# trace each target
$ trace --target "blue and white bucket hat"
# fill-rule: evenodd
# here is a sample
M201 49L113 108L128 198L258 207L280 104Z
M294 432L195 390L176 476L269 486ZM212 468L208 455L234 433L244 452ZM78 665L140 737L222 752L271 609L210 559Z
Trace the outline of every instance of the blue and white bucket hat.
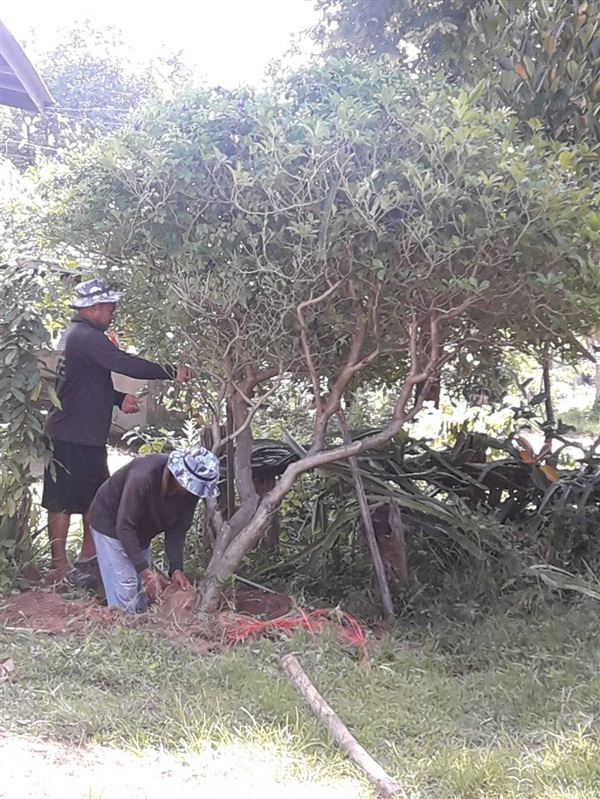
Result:
M200 445L196 445L185 451L177 450L170 452L167 463L167 467L181 486L191 493L202 498L211 498L219 495L218 483L220 471L220 462L217 456Z
M111 290L110 286L103 279L95 278L79 284L75 289L75 297L69 306L73 308L82 308L104 303L117 303L123 296L123 292Z

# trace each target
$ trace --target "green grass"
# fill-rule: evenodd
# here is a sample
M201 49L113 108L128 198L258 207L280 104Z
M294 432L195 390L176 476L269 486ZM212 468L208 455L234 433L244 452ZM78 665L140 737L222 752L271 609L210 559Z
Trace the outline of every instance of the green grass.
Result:
M361 742L401 784L410 799L596 799L600 794L600 640L597 634L597 604L576 608L550 607L543 618L491 617L468 624L440 619L424 630L400 629L372 647L372 670L359 665L357 656L330 640L299 634L291 641L261 642L223 654L200 658L147 633L115 627L107 635L80 642L6 631L0 638L1 653L14 659L19 678L2 683L2 723L7 732L32 734L66 742L91 741L141 753L149 749L200 755L207 773L239 774L246 784L265 768L283 788L292 784L336 787L336 797L374 797L359 772L341 756L278 670L278 656L284 651L297 651L308 675Z
M583 408L571 407L559 414L560 419L564 424L571 425L575 428L577 433L582 435L597 436L600 431L600 406L595 405L591 405Z

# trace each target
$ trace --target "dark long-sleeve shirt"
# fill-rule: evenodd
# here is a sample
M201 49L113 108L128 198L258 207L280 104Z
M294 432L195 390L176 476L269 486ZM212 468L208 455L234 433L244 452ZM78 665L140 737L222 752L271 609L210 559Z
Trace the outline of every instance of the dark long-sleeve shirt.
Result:
M153 454L138 457L120 469L100 487L90 507L89 516L90 525L97 531L122 543L125 552L139 573L150 565L142 554L155 536L164 532L165 548L170 567L169 573L183 568L183 556L185 537L191 525L198 498L190 493L180 494L166 494L168 455Z
M171 366L164 366L121 351L100 329L93 326L88 320L75 316L68 327L63 340L63 349L59 359L57 379L57 394L62 408L52 408L48 415L45 426L45 433L53 439L87 445L105 446L111 423L113 405L120 407L125 395L115 390L112 382L111 371L139 379L173 379L177 371Z

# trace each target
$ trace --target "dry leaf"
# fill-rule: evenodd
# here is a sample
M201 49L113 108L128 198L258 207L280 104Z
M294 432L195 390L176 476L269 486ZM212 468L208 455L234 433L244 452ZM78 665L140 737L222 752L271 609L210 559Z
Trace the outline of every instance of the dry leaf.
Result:
M15 668L14 662L12 658L10 658L0 661L0 682L10 678L14 672Z
M528 74L526 68L521 64L517 64L514 68L514 72L523 80L527 80L528 76Z
M515 438L521 449L525 451L528 455L533 456L536 454L532 446L526 438L519 436Z
M527 463L528 464L534 464L536 461L536 457L527 452L523 450L519 450L519 456L523 462Z
M554 482L558 480L559 476L558 472L555 467L548 464L543 464L545 465L540 466L540 469L549 481Z

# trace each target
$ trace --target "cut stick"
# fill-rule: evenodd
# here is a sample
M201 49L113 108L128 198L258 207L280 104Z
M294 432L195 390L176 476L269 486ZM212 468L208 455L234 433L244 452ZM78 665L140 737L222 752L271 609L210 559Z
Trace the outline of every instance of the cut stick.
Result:
M351 760L363 770L369 780L377 789L382 797L393 797L402 792L401 786L387 774L384 770L357 741L331 707L318 692L302 668L297 658L292 654L281 656L280 663L282 669L294 688L303 698L311 710L324 725L330 734L347 756Z
M397 562L398 568L397 579L403 589L407 588L409 579L408 572L406 546L403 524L400 509L395 501L392 498L389 502L388 513L388 521L391 533L391 538L396 542L397 546L398 561Z
M375 573L376 582L382 606L384 620L392 619L394 615L393 600L385 572L385 568L377 540L365 490L356 456L350 456L348 460L355 488L367 543L371 556ZM339 409L338 414L344 445L350 445L352 441L343 410Z

